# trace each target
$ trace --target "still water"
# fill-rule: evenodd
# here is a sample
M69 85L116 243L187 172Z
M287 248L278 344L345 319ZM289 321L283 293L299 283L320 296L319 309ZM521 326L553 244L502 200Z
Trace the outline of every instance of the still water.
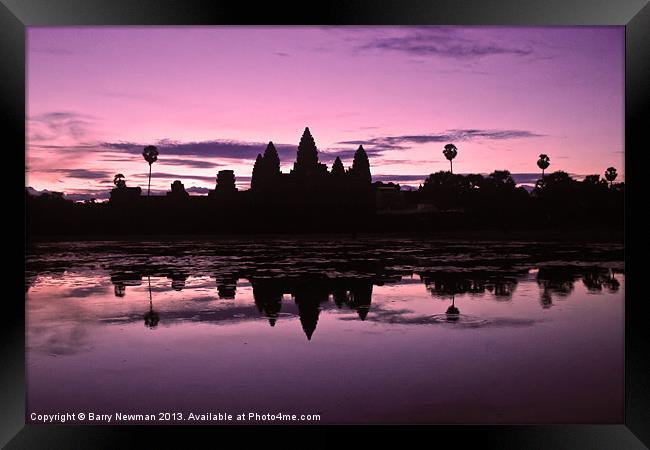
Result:
M195 413L320 415L309 423L617 423L623 421L624 317L625 277L621 244L580 244L528 242L448 241L413 239L330 239L63 242L34 244L28 250L26 281L27 351L27 415L53 413L137 414Z

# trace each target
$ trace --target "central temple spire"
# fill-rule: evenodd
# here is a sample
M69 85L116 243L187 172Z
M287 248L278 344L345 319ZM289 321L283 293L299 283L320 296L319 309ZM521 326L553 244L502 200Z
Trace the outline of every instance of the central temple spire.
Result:
M300 140L297 153L296 166L306 167L304 168L315 166L318 162L317 148L313 137L308 127L306 127Z
M302 176L327 175L327 167L323 164L319 163L318 156L318 151L313 137L308 127L306 127L301 138L298 146L296 162L294 164L293 172Z

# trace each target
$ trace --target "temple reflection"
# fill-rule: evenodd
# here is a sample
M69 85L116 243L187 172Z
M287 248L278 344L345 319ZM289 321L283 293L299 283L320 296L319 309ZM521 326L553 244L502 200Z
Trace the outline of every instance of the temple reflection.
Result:
M373 284L371 279L362 280L336 279L315 276L270 278L251 278L254 301L258 311L268 319L270 325L274 326L281 310L283 294L289 294L297 307L299 319L303 330L308 340L312 338L317 326L322 304L328 303L331 296L338 308L346 307L356 311L361 320L365 319L370 308Z
M126 294L126 286L138 286L142 284L142 272L126 271L117 271L110 274L112 284L114 285L114 292L116 297L124 297Z
M254 302L260 314L267 318L271 327L275 326L277 320L282 306L283 289L281 285L276 281L272 279L252 280L251 281L253 292Z
M189 276L188 274L184 273L174 273L172 274L167 277L171 279L171 288L176 291L180 291L185 287L185 283Z
M216 277L218 299L235 299L237 287L237 277L232 274L224 274Z
M289 318L296 313L305 336L310 341L314 335L323 309L351 310L355 312L359 320L365 321L372 310L373 291L375 286L408 283L422 283L433 298L452 302L444 311L447 321L454 322L460 319L460 309L456 303L457 295L468 295L474 298L483 298L501 301L511 300L520 280L527 277L539 286L539 301L542 308L550 308L556 300L568 298L575 288L575 282L581 280L588 292L597 293L605 291L612 293L619 291L620 283L615 276L616 271L610 268L559 266L548 265L533 269L503 270L499 272L483 270L416 271L395 273L386 272L366 275L330 277L317 273L293 273L278 271L271 273L245 268L240 270L222 271L211 278L215 279L217 299L238 301L238 283L250 282L254 310L258 317L266 319L271 327L275 327L284 307ZM124 268L109 271L115 297L125 297L128 287L142 285L143 276L147 276L147 287L149 295L149 309L143 317L147 327L154 328L159 324L160 316L153 308L151 277L171 280L166 289L182 292L192 274L192 270L181 268L153 270L144 267ZM232 315L224 314L210 315L212 321L232 321ZM286 306L287 296L291 299L295 307ZM238 309L246 307L236 303ZM236 306L227 306L232 310Z

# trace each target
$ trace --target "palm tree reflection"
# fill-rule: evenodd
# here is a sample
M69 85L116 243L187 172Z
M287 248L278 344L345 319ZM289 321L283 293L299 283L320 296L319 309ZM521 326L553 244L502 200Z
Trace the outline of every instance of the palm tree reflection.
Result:
M574 282L580 275L575 269L559 266L544 266L539 268L536 279L538 286L541 288L540 301L541 306L545 309L550 308L553 304L553 299L563 299L568 297L574 290Z
M602 292L605 287L610 293L614 293L618 291L620 284L614 276L613 270L609 269L592 268L584 272L582 279L583 283L589 292Z
M447 322L448 321L452 322L454 321L458 321L460 317L460 313L459 309L455 306L455 294L452 293L452 305L450 305L446 311Z
M157 326L159 321L159 317L158 313L153 310L152 297L151 285L150 280L150 276L148 276L148 280L149 302L149 311L144 314L144 320L145 326L153 329Z

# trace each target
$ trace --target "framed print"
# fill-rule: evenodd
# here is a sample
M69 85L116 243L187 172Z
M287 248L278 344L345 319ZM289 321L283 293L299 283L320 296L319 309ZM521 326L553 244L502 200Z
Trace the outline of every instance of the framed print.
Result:
M10 448L126 447L222 433L362 431L400 439L394 432L425 433L450 442L499 448L643 448L650 443L645 328L639 270L630 258L641 251L635 190L641 185L638 159L647 102L649 5L641 0L606 6L597 2L467 2L329 2L300 12L278 4L255 8L222 2L1 1L2 95L11 166L8 171L7 242L15 244L7 279L12 287L25 280L6 300L2 444Z

